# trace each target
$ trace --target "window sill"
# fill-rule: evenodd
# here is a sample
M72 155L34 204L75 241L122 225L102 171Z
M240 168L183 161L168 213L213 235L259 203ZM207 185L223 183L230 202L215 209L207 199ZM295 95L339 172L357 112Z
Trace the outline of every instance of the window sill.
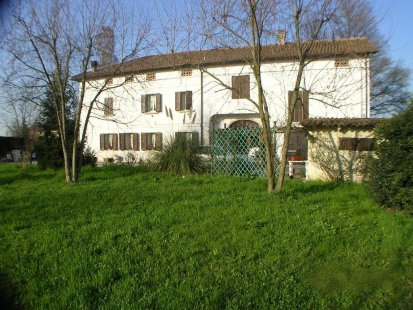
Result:
M155 111L151 111L149 112L145 112L142 114L147 115L153 115L161 113L156 111Z

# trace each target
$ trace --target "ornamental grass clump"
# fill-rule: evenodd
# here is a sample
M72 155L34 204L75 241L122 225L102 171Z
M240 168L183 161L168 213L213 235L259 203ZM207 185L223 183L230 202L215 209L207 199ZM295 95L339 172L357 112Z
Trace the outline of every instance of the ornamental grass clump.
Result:
M203 169L202 159L199 153L200 149L198 141L194 136L184 133L177 133L174 139L172 136L164 145L162 149L155 157L156 164L155 166L157 170L172 173L179 175L187 175L201 172Z

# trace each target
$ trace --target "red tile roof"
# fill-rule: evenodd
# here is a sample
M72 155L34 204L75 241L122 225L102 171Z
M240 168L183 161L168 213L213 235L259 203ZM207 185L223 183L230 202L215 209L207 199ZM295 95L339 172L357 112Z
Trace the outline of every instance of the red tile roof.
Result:
M305 129L309 129L334 128L338 127L345 128L349 128L370 129L382 123L385 120L381 118L311 118L304 120L300 123Z
M89 80L115 76L123 76L132 74L168 70L174 70L186 68L219 66L233 64L243 64L251 58L251 51L249 47L242 47L238 48L229 48L194 51L142 57L119 64L98 68L93 72L87 72L87 79ZM355 58L377 52L377 48L365 38L352 38L348 39L330 40L307 42L302 43L304 50L307 49L307 58L312 59L327 59L344 57L349 58ZM263 62L276 61L283 61L297 59L297 43L287 43L284 45L273 45L263 46L262 51L262 58ZM82 76L78 75L72 79L79 81Z

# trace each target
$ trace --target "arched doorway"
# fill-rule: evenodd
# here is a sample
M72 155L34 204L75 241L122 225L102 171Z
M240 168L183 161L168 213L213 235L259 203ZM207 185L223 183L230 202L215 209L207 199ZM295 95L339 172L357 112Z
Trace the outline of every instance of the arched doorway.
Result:
M234 122L228 127L231 128L259 128L258 122L257 124L256 122L249 120L238 120Z

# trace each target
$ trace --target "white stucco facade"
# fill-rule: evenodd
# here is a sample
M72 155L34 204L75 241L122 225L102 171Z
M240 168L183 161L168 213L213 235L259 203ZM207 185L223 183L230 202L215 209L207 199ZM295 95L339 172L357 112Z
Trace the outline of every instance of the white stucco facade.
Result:
M143 133L162 133L162 141L178 132L198 132L201 145L209 145L209 130L230 127L233 122L245 118L259 123L258 111L248 99L232 99L231 90L221 84L231 85L232 76L250 75L250 98L257 101L257 88L250 66L230 65L204 68L207 72L192 68L192 76L182 76L181 70L155 71L155 80L146 81L146 73L134 75L133 83L125 83L125 76L113 77L113 84L101 93L91 115L87 129L87 143L97 153L98 161L119 156L123 157L130 151L114 150L101 150L100 135L108 134L135 133L139 135ZM320 117L347 118L362 118L369 117L370 106L369 89L369 59L364 57L348 59L347 66L337 66L334 58L314 61L306 66L300 87L309 92L308 114L310 118ZM285 122L288 96L288 91L293 90L297 73L298 63L283 61L267 63L262 65L262 79L272 125L282 126ZM161 102L160 112L141 113L141 97L148 94L160 94ZM183 111L175 111L175 92L192 91L192 109ZM87 82L85 103L91 102L105 80L101 79ZM105 98L113 98L113 116L105 116L103 105ZM142 151L140 147L134 153L143 160L148 159L153 151Z

